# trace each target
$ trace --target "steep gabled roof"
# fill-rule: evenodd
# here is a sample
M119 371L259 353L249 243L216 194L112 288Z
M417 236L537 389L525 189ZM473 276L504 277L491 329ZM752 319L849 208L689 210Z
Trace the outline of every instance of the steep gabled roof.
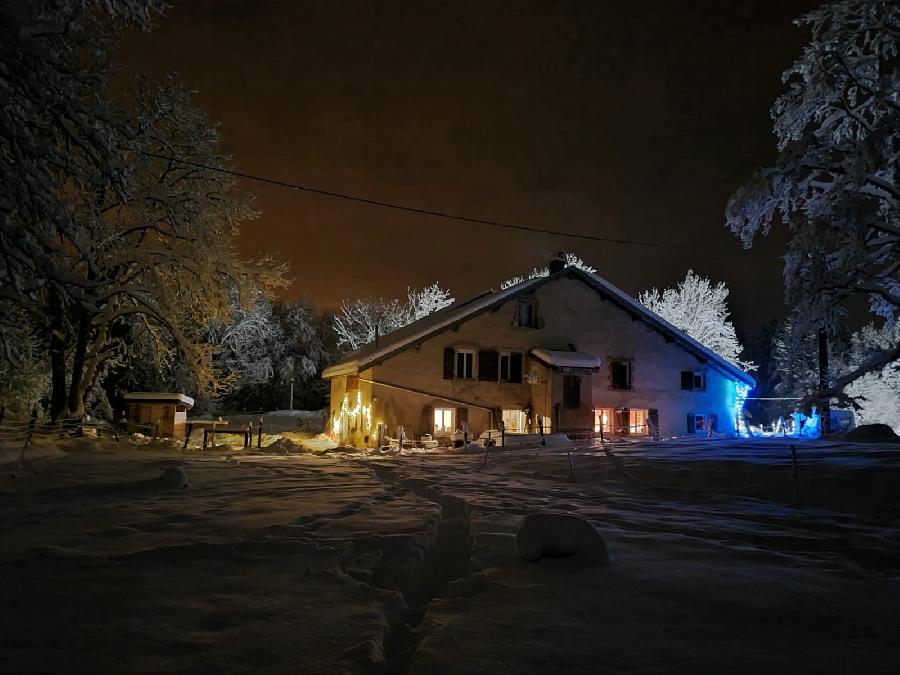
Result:
M635 299L600 276L572 266L545 277L535 278L503 290L483 292L461 303L455 303L414 322L379 339L378 344L372 343L347 354L323 372L323 378L327 379L344 374L354 373L377 364L398 353L476 316L492 309L520 295L526 295L542 285L566 278L577 279L588 285L610 302L658 332L669 342L674 342L696 357L699 361L708 363L731 379L742 382L752 387L756 384L754 378L695 340L650 310Z

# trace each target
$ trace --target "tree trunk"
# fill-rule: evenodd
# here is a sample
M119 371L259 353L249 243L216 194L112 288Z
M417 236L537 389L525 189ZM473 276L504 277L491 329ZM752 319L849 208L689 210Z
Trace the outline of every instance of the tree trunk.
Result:
M818 330L818 384L820 393L828 390L828 367L829 369L827 336L824 329ZM830 422L830 401L827 397L820 400L820 427L822 435L831 433Z
M49 294L49 301L51 313L50 338L49 351L50 355L52 386L51 394L50 415L53 420L59 419L66 406L66 363L65 352L66 348L65 331L62 315L63 310L57 291L50 289Z
M90 327L92 317L82 307L79 311L79 321L74 354L72 364L72 370L66 410L67 417L82 417L84 410L85 379L84 375Z

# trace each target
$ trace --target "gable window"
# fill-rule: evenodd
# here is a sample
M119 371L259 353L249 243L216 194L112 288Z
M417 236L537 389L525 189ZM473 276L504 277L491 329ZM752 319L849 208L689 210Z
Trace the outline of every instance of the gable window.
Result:
M523 359L523 354L520 352L509 352L507 353L501 353L499 357L499 378L501 382L522 383Z
M456 350L455 375L456 379L473 379L474 375L474 351L468 350Z
M453 409L447 408L435 408L434 413L434 434L442 434L451 433L454 431L453 424Z
M610 360L610 388L615 389L630 390L632 387L632 362L628 360Z
M702 372L686 371L681 371L681 390L706 390L706 374Z
M563 399L565 408L572 409L580 407L581 401L581 378L576 375L565 375L563 382Z
M520 301L517 303L516 318L516 325L521 327L536 328L538 327L536 303L528 301Z

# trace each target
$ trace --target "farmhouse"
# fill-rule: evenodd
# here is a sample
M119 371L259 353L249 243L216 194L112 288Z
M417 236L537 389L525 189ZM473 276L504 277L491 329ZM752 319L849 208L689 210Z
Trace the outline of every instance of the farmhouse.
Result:
M600 276L553 260L548 277L532 279L500 291L488 291L434 313L344 356L322 374L331 386L330 431L341 443L373 447L383 434L395 435L400 425L409 439L429 434L438 440L465 429L472 438L503 423L507 433L563 432L573 434L601 433L612 436L659 434L663 436L735 432L740 428L742 400L755 384L753 378L686 335Z

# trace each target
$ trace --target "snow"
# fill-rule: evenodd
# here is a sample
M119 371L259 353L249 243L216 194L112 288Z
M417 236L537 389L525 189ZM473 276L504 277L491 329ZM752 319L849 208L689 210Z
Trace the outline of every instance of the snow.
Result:
M601 364L601 359L590 354L574 351L559 351L536 348L529 352L543 363L558 367L579 368L599 368Z
M582 556L604 564L609 564L608 551L604 540L590 522L576 515L554 512L542 512L527 515L516 536L516 549L519 556L525 560L535 562L543 558Z
M596 672L597 668L620 672L887 672L900 658L894 634L900 615L900 526L900 445L765 439L688 439L611 445L618 466L594 443L508 449L485 454L423 453L372 456L339 448L320 454L273 454L263 449L182 453L174 442L149 441L141 445L84 439L57 442L54 456L26 458L29 470L14 479L0 473L0 562L10 573L0 575L0 594L4 599L4 660L11 671L143 671L492 673ZM608 547L611 565L598 567L577 556L530 563L518 558L515 541L526 515L550 513L576 515L602 536ZM175 466L190 478L191 489L136 490ZM793 504L790 445L798 449L801 509Z

